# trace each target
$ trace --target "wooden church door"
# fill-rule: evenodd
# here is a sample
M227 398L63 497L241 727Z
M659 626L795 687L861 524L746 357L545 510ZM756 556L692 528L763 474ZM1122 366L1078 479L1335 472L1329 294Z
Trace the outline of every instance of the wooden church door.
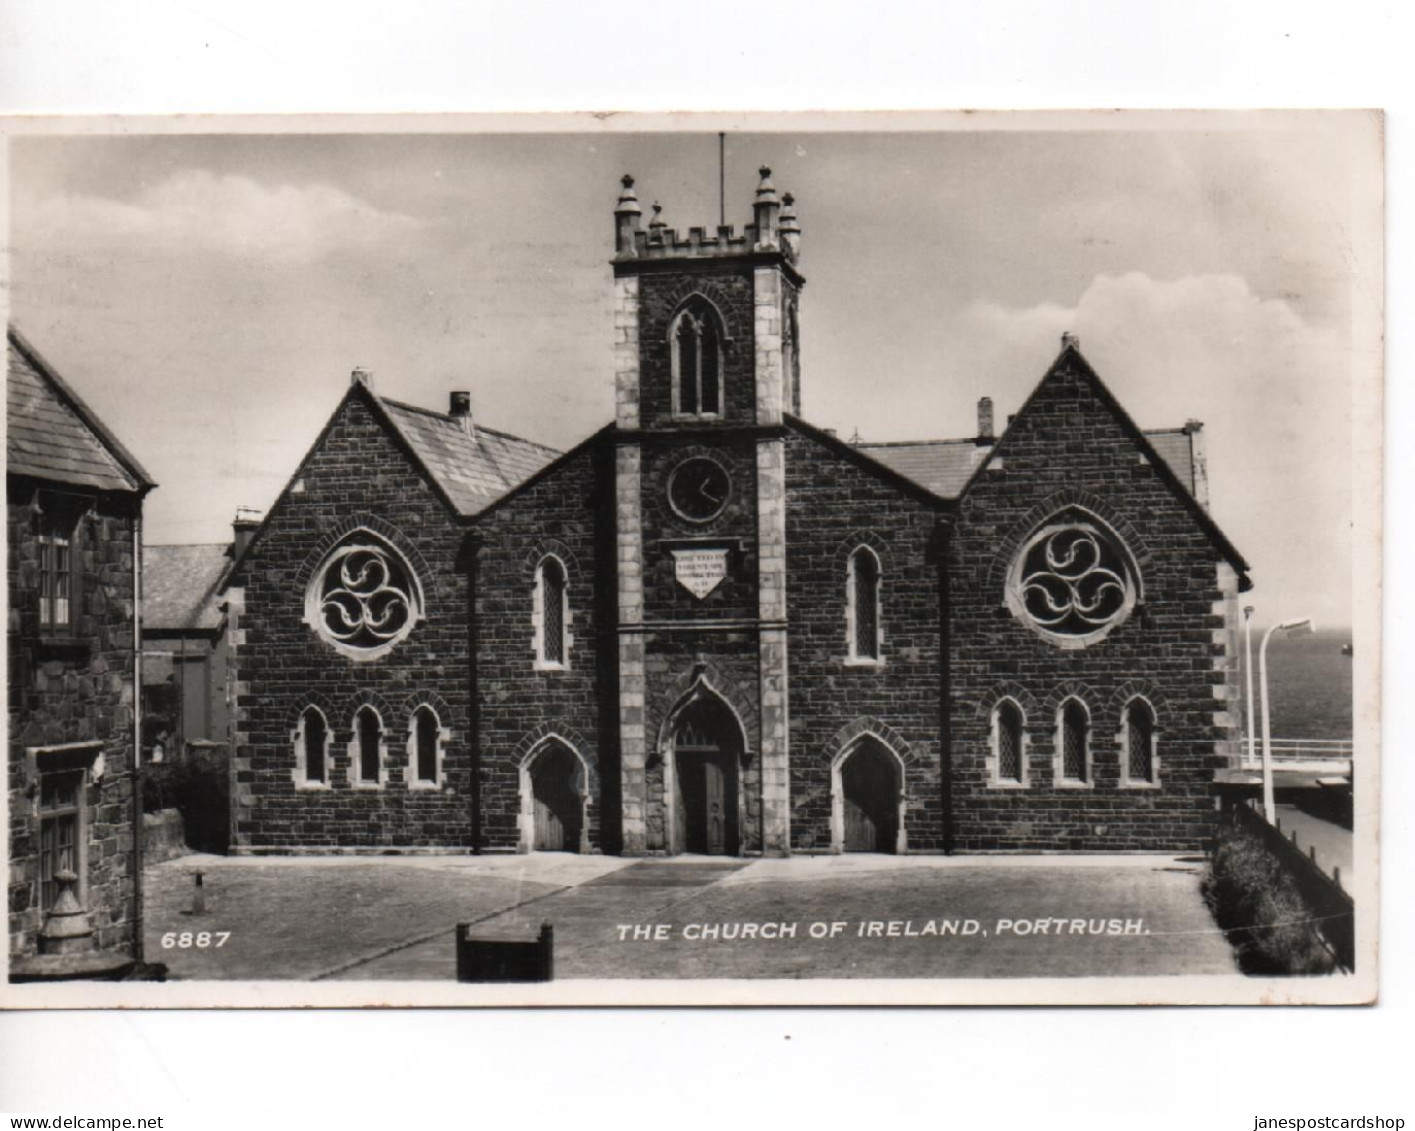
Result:
M534 848L538 851L579 851L583 809L579 790L576 786L576 764L574 756L564 749L552 747L543 752L537 759L532 771L532 790L534 801Z
M899 779L889 756L871 742L861 745L846 761L842 769L844 824L844 851L891 853L897 851Z
M725 730L730 720L719 717L710 703L702 702L686 710L677 727L674 744L678 811L683 851L712 855L732 855L738 853L737 786L734 746Z

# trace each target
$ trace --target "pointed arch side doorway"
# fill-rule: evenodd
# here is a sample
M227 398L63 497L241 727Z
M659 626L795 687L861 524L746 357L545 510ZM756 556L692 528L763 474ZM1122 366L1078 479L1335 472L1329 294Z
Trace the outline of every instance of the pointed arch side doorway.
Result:
M867 735L846 751L833 767L834 829L837 851L897 854L905 852L903 767L896 753L881 741Z
M743 744L741 725L728 706L714 695L698 694L685 704L674 718L671 733L671 749L665 763L672 768L665 788L669 795L669 841L673 854L737 855L741 852L742 828L740 766Z
M547 739L530 753L521 765L521 818L520 847L522 852L541 851L584 853L589 851L586 812L588 797L586 766L577 751L559 740Z

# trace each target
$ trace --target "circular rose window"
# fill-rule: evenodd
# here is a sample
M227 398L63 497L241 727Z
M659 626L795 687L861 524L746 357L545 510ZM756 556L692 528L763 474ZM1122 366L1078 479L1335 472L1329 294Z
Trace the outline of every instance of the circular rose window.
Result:
M336 649L356 659L371 659L383 654L408 635L422 615L421 593L414 575L400 556L384 545L360 539L338 547L324 560L306 597L306 619L317 634Z
M1008 606L1029 628L1062 647L1082 647L1102 638L1129 617L1138 599L1138 575L1131 557L1117 537L1099 521L1087 516L1068 515L1048 522L1024 542L1009 571L1006 597Z

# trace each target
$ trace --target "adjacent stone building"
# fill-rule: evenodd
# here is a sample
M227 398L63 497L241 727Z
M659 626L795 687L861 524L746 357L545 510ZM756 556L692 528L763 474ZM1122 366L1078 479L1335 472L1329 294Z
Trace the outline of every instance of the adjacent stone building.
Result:
M230 738L227 616L221 586L234 560L257 523L243 514L237 517L233 542L149 545L144 548L143 661L144 749L150 759L160 762L175 753L227 744Z
M1236 600L1248 567L1209 516L1200 424L1146 434L1137 428L1070 340L1001 436L985 399L974 436L903 444L846 443L802 419L800 225L764 169L746 232L668 229L656 213L645 229L630 177L616 207L613 261L616 420L565 454L482 427L459 391L443 415L382 398L361 372L232 572L235 850L239 852L538 851L741 854L873 852L1194 850L1205 836L1213 771L1226 763L1233 726Z
M132 964L138 953L139 923L135 702L143 497L155 486L146 472L34 348L11 327L7 343L8 703L9 903L11 978L113 974Z

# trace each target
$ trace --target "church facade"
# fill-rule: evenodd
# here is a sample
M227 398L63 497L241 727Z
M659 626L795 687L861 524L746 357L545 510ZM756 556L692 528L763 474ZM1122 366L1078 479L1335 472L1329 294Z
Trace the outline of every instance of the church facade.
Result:
M1238 601L1248 566L1208 514L1201 425L1145 433L1134 424L1071 340L1000 436L984 400L974 436L903 444L846 443L801 418L799 224L764 169L747 229L677 232L643 216L629 177L615 209L614 304L616 419L566 453L482 427L459 392L443 414L386 399L361 372L231 571L226 595L234 657L233 850L241 853L602 851L629 855L1196 850L1207 836L1213 775L1235 750Z

